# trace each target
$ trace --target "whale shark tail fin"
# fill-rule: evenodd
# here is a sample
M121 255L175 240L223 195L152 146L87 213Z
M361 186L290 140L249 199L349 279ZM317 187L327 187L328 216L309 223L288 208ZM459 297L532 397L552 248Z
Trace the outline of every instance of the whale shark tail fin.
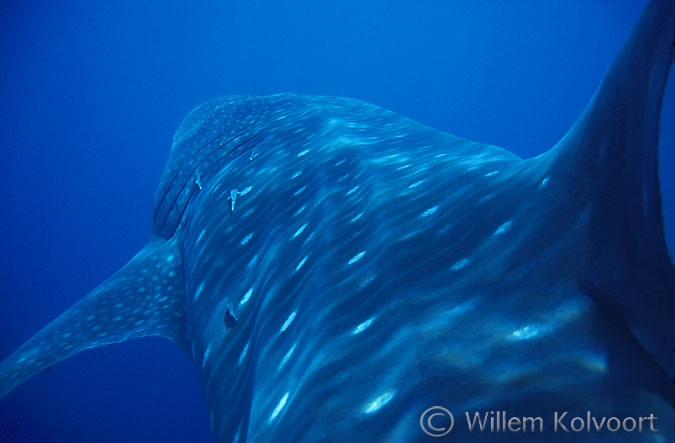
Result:
M0 398L5 396L27 379L49 368L56 363L84 350L140 337L154 335L169 338L188 353L184 312L184 283L180 256L174 241L154 240L147 245L120 270L36 334L0 364Z
M588 258L580 283L596 302L626 323L643 346L672 377L675 373L675 274L665 241L658 170L658 140L661 106L670 69L673 62L675 35L675 0L652 0L647 6L620 53L588 106L569 131L554 148L539 159L547 165L544 169L559 186L559 205L577 210L581 207L579 223L585 233L585 241L579 247L585 249L583 255Z

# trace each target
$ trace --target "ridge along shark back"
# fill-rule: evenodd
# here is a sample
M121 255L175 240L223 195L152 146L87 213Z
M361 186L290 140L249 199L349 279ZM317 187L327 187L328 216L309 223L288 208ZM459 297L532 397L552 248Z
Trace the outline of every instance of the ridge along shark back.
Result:
M665 245L657 166L659 115L675 41L675 6L672 0L650 2L586 110L559 143L537 158L522 159L502 149L454 137L358 100L285 94L263 97L230 96L212 100L192 111L179 127L155 200L153 238L128 264L20 347L0 365L0 398L31 376L82 350L150 335L167 337L193 359L204 392L215 441L428 441L421 415L435 405L451 405L456 417L453 441L542 441L545 437L598 442L623 431L631 441L662 442L674 440L673 382L675 374L675 273ZM469 432L464 412L506 423L505 417L541 417L541 424L512 433ZM575 432L574 417L582 419L584 432ZM432 430L449 427L436 416ZM629 432L625 425L640 422L641 428Z

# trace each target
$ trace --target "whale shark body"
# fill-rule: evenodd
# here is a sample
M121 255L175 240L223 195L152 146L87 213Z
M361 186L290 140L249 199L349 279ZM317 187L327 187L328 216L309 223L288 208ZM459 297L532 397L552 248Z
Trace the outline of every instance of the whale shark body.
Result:
M195 362L216 441L426 441L452 424L438 407L454 415L454 441L541 441L546 438L596 442L623 431L631 441L671 441L675 438L673 396L675 369L675 273L665 245L657 165L659 114L675 40L675 7L672 0L654 0L648 6L588 107L560 142L541 156L524 160L507 151L442 133L370 104L352 99L285 94L262 97L231 96L211 100L190 113L179 128L155 198L153 234L148 244L119 271L34 336L0 365L0 398L31 376L82 350L153 334L171 339Z

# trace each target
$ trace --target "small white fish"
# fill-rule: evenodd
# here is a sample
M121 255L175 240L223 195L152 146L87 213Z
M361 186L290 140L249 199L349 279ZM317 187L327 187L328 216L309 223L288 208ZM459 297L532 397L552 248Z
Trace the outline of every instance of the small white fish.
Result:
M203 188L201 181L201 173L197 171L195 180L194 182L196 186L197 186L199 190L202 190Z
M242 194L235 188L230 191L230 194L228 198L231 202L231 212L234 212L237 196Z

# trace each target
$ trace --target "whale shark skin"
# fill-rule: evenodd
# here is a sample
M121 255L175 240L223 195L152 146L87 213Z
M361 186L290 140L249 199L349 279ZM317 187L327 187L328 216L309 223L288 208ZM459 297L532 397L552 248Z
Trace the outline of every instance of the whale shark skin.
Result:
M230 96L209 101L189 114L179 128L155 198L153 234L148 244L118 272L34 336L0 365L0 397L5 396L29 377L82 350L152 334L171 339L195 362L216 441L340 441L344 440L429 441L420 426L420 415L431 406L445 405L457 418L451 438L462 441L542 441L542 433L468 432L464 413L503 411L510 417L542 417L544 434L576 441L602 441L612 434L607 428L569 435L554 432L554 417L568 411L568 417L656 417L656 431L631 432L630 441L673 441L673 379L675 375L675 274L665 246L657 170L659 113L675 42L675 13L672 1L651 1L587 109L557 145L536 158L522 159L504 150L442 133L370 104L351 99L283 94L265 97Z

